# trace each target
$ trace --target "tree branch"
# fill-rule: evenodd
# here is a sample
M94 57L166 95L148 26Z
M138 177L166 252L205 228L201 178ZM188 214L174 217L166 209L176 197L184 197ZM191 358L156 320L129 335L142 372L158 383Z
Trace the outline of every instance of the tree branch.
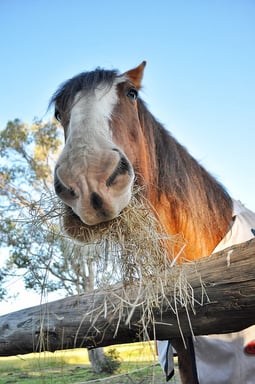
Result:
M195 335L215 333L226 333L239 330L254 324L255 302L255 239L202 259L196 262L174 267L169 273L168 279L172 282L178 271L187 276L188 283L193 292L193 302L189 301L185 307L180 299L174 300L176 293L171 286L165 287L166 297L158 300L160 304L151 309L150 313L145 311L141 300L137 303L138 291L138 286L134 284L128 287L118 286L111 287L106 290L98 290L78 296L74 296L53 302L11 313L0 317L0 356L11 355L43 350L53 350L78 347L92 347L134 342L146 337L161 339L170 339L174 337L180 337L180 327L183 335ZM177 315L171 309L176 306L178 310Z

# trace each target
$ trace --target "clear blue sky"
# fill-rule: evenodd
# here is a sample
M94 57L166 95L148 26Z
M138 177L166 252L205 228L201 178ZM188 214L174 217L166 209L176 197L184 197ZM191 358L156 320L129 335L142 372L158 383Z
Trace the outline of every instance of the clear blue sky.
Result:
M100 0L0 0L0 38L1 42L0 87L0 128L4 128L8 120L18 117L30 123L35 116L40 118L45 115L49 98L62 81L82 71L92 69L97 66L124 71L135 66L145 59L148 63L145 73L142 96L155 116L171 131L176 138L224 184L233 196L255 210L255 178L254 174L255 120L255 0L159 0L155 1L141 0Z
M152 112L195 157L225 185L233 197L241 200L255 211L255 0L126 0L0 0L0 43L1 48L0 77L0 129L5 127L7 121L17 117L30 123L35 116L41 118L45 115L49 99L60 83L79 72L100 66L108 69L116 68L123 72L137 65L143 60L147 60L142 96Z

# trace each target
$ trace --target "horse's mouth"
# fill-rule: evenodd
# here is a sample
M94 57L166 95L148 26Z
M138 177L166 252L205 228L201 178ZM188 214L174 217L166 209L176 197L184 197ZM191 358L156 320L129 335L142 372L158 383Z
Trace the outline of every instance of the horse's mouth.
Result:
M83 222L77 214L67 205L63 204L62 227L65 233L70 237L78 241L89 243L94 240L100 239L102 237L103 233L107 232L108 229L117 218L118 221L118 217L116 218L102 220L99 224L89 225Z
M110 218L103 218L101 222L93 225L89 225L83 222L79 216L75 213L71 207L62 202L62 206L63 208L61 217L63 218L61 222L63 231L70 237L78 241L85 243L90 243L94 241L101 240L106 237L111 233L111 238L113 232L118 232L120 227L125 227L129 225L129 221L130 215L135 216L134 223L135 226L137 216L134 214L131 215L132 211L136 212L138 211L147 217L148 213L144 200L140 201L140 194L141 188L137 186L133 191L132 197L128 205L121 210L118 215Z
M105 225L105 223L110 221L114 219L115 218L108 218L108 215L105 213L100 214L100 222L96 224L92 224L90 225L86 223L74 212L72 208L65 204L64 205L64 215L68 215L69 219L74 221L75 224L79 224L81 227L92 228L98 226L102 225L101 224Z

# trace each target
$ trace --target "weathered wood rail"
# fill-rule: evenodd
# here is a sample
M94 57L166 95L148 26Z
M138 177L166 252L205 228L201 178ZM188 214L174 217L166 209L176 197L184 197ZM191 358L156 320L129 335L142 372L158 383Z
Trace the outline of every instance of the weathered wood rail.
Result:
M22 354L35 351L46 350L52 351L65 348L102 346L139 341L144 335L144 324L146 324L146 331L147 337L161 339L180 337L180 327L184 335L188 335L192 332L196 335L237 331L254 324L255 304L255 239L192 263L181 266L185 271L189 283L193 290L193 304L191 309L188 305L188 312L182 305L178 305L178 317L172 310L169 305L173 300L174 291L166 286L166 295L168 300L163 300L161 309L157 308L153 309L153 317L146 319L142 305L137 304L134 308L130 303L134 303L137 297L137 286L129 287L115 286L105 290L98 290L78 296L73 296L49 303L14 312L0 317L0 356ZM123 297L129 291L129 304L125 301ZM126 323L132 307L132 318ZM171 271L168 278L171 279Z

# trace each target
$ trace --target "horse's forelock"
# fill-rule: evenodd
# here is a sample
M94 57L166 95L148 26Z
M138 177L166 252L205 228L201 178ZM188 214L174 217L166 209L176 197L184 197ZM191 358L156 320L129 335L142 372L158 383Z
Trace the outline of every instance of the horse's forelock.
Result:
M106 70L98 68L93 71L87 72L83 72L76 76L64 82L57 90L53 95L50 101L50 106L55 105L62 111L66 111L70 108L77 94L82 91L91 91L95 90L102 85L107 88L110 89L114 82L114 81L119 74L116 70Z

